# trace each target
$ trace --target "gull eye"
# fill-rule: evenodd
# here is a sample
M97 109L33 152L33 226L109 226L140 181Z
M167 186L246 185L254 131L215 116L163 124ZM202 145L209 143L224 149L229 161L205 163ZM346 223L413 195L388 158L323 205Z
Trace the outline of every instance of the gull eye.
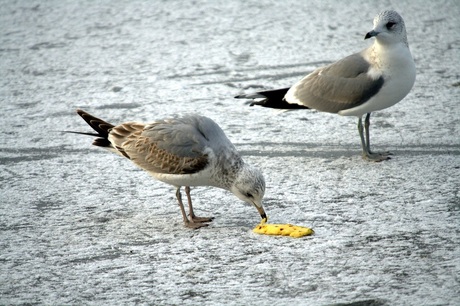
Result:
M386 28L389 30L397 23L393 22L389 22L386 24Z
M248 198L252 199L253 197L254 196L250 193L246 193L245 196Z

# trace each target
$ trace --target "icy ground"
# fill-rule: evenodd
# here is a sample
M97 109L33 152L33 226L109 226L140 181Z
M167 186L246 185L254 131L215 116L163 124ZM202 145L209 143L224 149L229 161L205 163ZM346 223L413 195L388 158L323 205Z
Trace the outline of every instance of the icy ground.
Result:
M326 305L341 303L360 305L460 305L460 62L459 1L448 1L168 1L5 1L0 2L0 189L0 304L93 305L138 304L173 305ZM184 228L172 188L156 181L124 159L94 147L89 137L58 132L62 130L90 131L74 111L78 107L114 123L130 120L147 121L180 113L199 112L217 121L247 160L261 168L267 179L266 209L273 223L291 223L314 227L316 235L303 239L255 235L251 230L259 221L257 211L227 192L211 188L197 188L192 191L198 214L216 216L212 226L195 231ZM355 119L315 112L302 111L277 114L268 109L251 108L243 101L231 98L240 93L288 86L315 68L362 49L372 43L363 39L378 11L394 7L405 18L410 46L417 65L417 81L411 93L399 104L373 115L371 138L374 149L393 151L393 160L375 164L362 161Z

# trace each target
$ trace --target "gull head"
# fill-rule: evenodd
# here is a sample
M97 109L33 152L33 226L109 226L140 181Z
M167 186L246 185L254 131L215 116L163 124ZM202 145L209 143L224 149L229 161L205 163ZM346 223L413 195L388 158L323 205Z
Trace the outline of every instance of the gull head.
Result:
M246 202L255 206L259 213L262 219L267 217L265 213L264 209L262 205L262 200L264 196L265 190L265 181L262 173L257 169L246 164L239 171L235 180L233 184L229 190L234 194L240 199Z
M396 11L390 10L388 11L384 11L377 15L374 19L373 23L374 27L371 31L366 34L365 39L375 37L378 42L384 44L391 44L403 42L407 45L407 38L404 20L402 18Z

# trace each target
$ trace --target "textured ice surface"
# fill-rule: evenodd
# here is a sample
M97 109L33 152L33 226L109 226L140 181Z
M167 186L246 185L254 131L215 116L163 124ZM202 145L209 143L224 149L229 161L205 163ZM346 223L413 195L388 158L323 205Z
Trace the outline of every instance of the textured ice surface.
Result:
M2 110L0 129L0 304L51 304L260 305L320 305L357 302L396 305L460 305L460 190L460 68L458 18L460 11L459 1L249 1L2 1L0 9L0 99ZM265 207L272 223L290 223L313 227L316 235L303 239L263 236L250 232L259 221L257 211L225 191L209 188L195 188L192 192L198 214L217 217L210 227L195 231L184 229L172 187L155 181L124 159L91 146L87 137L57 132L61 130L88 131L88 126L73 112L78 106L113 123L129 120L151 120L180 113L199 112L218 122L248 161L264 170L267 182ZM371 42L362 40L371 27L374 15L387 8L394 8L405 18L410 46L417 65L417 80L413 90L399 105L374 114L371 135L375 150L390 150L395 154L393 160L377 164L364 162L359 155L360 146L355 119L304 111L276 114L271 110L251 107L232 97L243 92L288 86L315 68L362 49Z

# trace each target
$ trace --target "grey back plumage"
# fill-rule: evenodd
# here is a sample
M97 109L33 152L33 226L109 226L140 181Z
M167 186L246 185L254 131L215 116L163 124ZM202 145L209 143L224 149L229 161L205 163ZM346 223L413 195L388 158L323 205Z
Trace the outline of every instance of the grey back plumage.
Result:
M367 74L370 65L362 56L360 53L356 53L327 66L317 69L296 84L294 95L304 106L324 112L336 113L342 110L355 107L364 103L377 92L383 86L383 76L376 79L369 78Z
M184 157L196 157L201 155L205 147L209 147L228 146L230 142L221 129L216 123L207 117L196 115L190 115L179 118L160 120L146 125L141 135L144 137L148 137L151 141L156 143L159 148L167 151L173 154Z
M132 122L124 123L113 128L110 133L109 138L110 142L125 156L129 158L140 167L150 172L157 173L182 174L188 174L195 173L202 170L208 165L209 161L207 147L212 148L214 152L219 152L219 146L228 150L234 147L233 146L218 125L213 121L207 117L195 115L190 115L179 118L160 120L147 124Z

